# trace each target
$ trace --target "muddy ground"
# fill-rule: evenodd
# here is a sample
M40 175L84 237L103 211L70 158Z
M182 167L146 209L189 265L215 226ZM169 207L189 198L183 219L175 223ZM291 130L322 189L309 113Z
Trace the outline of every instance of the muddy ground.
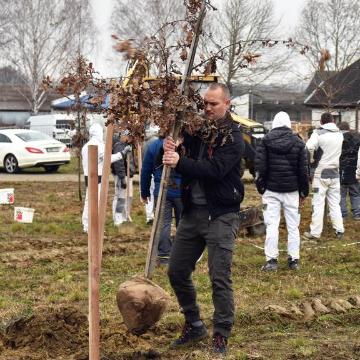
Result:
M36 209L33 224L20 224L13 221L13 206L1 205L0 228L0 359L8 360L59 359L88 359L87 290L87 238L81 231L80 219L82 207L77 198L77 183L2 183L0 188L15 187L16 206L28 206ZM334 237L331 225L327 227L320 243L302 243L301 271L294 273L286 269L286 251L280 252L280 268L276 274L264 274L259 270L264 261L262 250L263 237L250 237L244 232L239 233L234 258L233 274L236 309L236 317L233 335L229 341L229 359L360 359L360 310L356 303L344 311L332 309L330 304L336 300L345 300L360 294L360 281L359 224L348 218L345 239L340 241ZM162 320L144 335L136 336L128 332L117 309L115 295L119 284L144 270L150 227L145 225L144 211L137 192L132 213L133 223L117 228L112 226L110 213L107 220L101 280L101 359L215 359L209 350L209 342L179 351L169 350L169 343L181 330L182 318L167 279L165 267L156 268L154 280L171 294L171 304ZM195 278L204 321L211 332L212 302L205 255L197 267ZM304 314L304 303L311 303L317 297L328 307L328 313L317 313L306 320ZM245 205L260 205L260 200L252 184L247 183ZM306 202L300 230L307 230L310 218L310 201ZM286 250L285 228L282 222L280 248ZM277 305L289 312L274 311L272 305ZM290 310L295 305L303 314L297 315Z

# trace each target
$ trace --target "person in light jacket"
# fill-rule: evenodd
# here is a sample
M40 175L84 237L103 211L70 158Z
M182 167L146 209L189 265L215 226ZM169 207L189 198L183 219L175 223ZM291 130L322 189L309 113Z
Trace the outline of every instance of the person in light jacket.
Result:
M81 152L82 154L82 163L83 171L85 179L86 193L83 210L82 219L83 232L88 233L88 145L98 145L98 182L99 186L98 189L100 193L101 180L103 168L104 154L105 146L103 138L103 128L99 123L95 123L90 126L89 133L90 138L88 142L84 144ZM123 152L118 152L111 155L111 163L115 162L124 158L129 149L124 149ZM131 146L130 149L131 152Z
M342 151L343 135L335 124L332 114L328 113L323 113L320 122L321 125L319 129L314 130L306 145L309 152L310 162L316 160L316 164L314 171L312 186L313 193L312 206L312 220L310 226L310 231L304 233L304 239L317 240L320 238L323 228L323 224L325 200L328 201L329 210L331 221L337 237L341 239L344 233L344 228L340 205L340 192L339 161Z

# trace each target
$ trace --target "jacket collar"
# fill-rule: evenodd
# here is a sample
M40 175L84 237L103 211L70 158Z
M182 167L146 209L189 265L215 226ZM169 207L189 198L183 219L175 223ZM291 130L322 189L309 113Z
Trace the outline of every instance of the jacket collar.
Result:
M335 132L339 132L339 128L337 127L335 123L331 122L332 123L328 123L321 125L321 129L322 128L329 131Z

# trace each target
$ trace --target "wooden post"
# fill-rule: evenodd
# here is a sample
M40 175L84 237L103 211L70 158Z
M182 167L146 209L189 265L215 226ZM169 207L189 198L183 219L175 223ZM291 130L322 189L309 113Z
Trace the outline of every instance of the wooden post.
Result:
M139 189L141 189L141 179L142 161L142 145L139 141L137 144L138 166L139 176ZM140 200L142 203L141 192L141 191L139 192L140 196Z
M130 168L131 154L129 153L127 153L126 158L126 166L127 164L126 171L126 200L125 204L126 208L126 221L131 221L130 210Z
M105 221L106 221L106 208L108 195L110 167L111 163L112 143L113 137L114 127L113 123L109 123L107 126L104 156L101 186L99 205L99 232L100 246L99 250L100 254L100 263L101 265L103 244Z
M108 195L109 181L110 168L111 162L112 144L114 129L114 124L115 118L114 114L110 114L108 118L108 122L106 134L105 146L103 166L101 186L99 205L99 232L100 246L99 250L100 254L100 265L102 260L102 254L103 244L104 232L106 217L106 208ZM133 66L129 71L122 85L125 88L128 84L136 68L138 61L136 61ZM114 99L110 98L110 107L111 107Z
M100 320L99 297L100 258L99 248L100 250L98 206L98 149L96 145L89 145L88 150L89 155L88 160L88 191L89 211L88 216L89 220L88 243L89 267L89 360L100 360Z

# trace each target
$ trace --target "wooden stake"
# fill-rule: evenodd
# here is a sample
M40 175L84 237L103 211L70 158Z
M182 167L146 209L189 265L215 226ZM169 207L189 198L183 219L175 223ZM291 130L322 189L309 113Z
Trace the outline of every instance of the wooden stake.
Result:
M126 178L126 200L125 204L126 212L126 219L127 221L131 221L130 210L130 168L131 154L129 153L127 153L126 158L126 162L127 166L126 171L127 169Z
M100 256L100 264L101 266L104 232L106 217L106 209L108 194L110 169L111 161L112 145L114 129L115 115L111 113L108 118L108 122L106 134L105 146L103 166L101 186L99 205L99 228L100 250L99 248ZM135 70L138 63L137 59L133 66L129 71L122 85L124 89L128 84ZM110 96L110 108L113 104L113 100Z
M161 183L164 186L160 186L155 210L154 219L151 232L148 250L145 268L145 277L151 279L152 275L156 262L159 240L161 229L163 225L163 216L161 216L161 200L166 197L166 193L167 179L169 178L170 168L164 165L161 179Z
M142 161L142 145L139 141L137 144L138 166L139 178L139 189L141 189L141 179ZM141 190L140 193L140 201L142 202L141 194Z
M96 145L89 145L88 150L88 167L89 171L88 176L88 191L89 211L88 216L89 220L88 243L89 265L89 360L100 360L100 321L99 298L100 257L99 225L98 208L98 149Z
M103 166L100 195L99 208L99 232L100 246L99 250L100 254L100 264L101 266L104 232L106 217L106 208L108 195L109 183L109 178L111 163L112 144L114 129L113 123L109 123L107 126L105 145L104 157Z

